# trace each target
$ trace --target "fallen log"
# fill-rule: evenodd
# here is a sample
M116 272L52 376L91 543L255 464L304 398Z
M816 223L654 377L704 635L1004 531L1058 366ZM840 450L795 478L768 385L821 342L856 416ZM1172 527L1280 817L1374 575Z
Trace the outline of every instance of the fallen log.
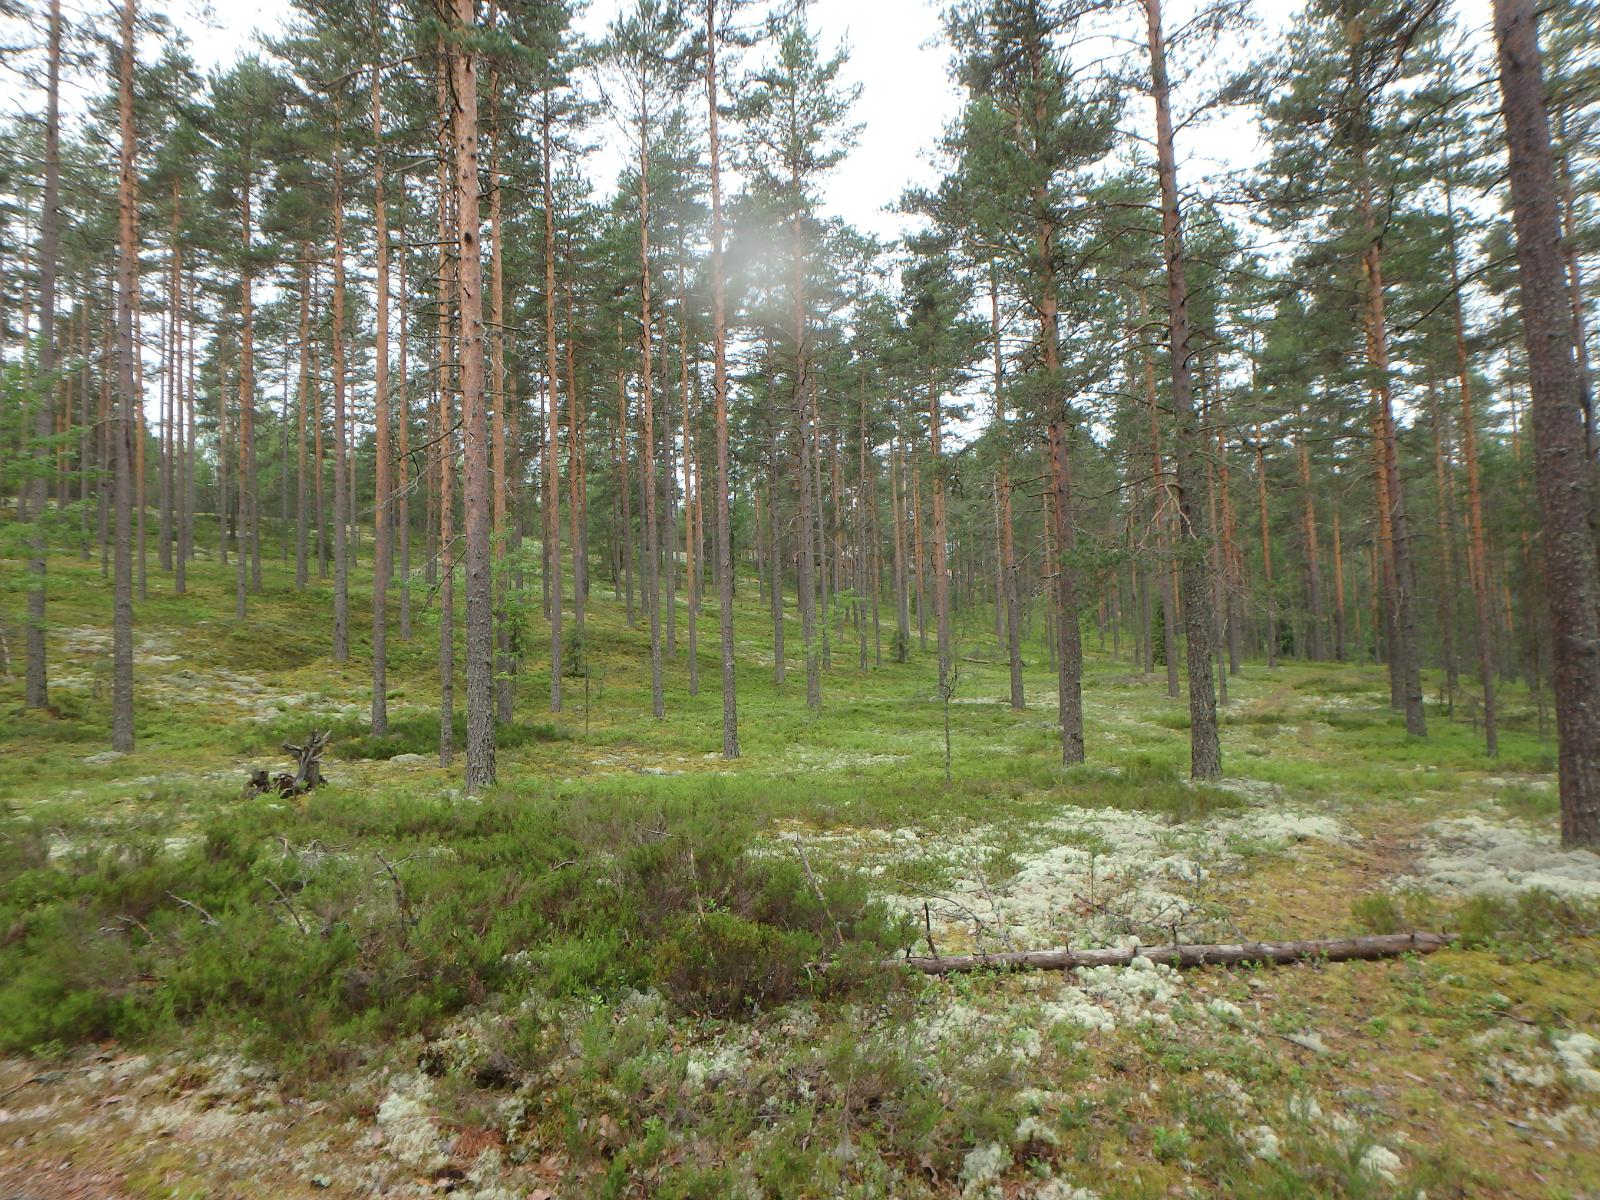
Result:
M909 956L887 960L887 964L907 967L934 976L978 971L1057 970L1108 965L1126 965L1139 958L1180 968L1248 964L1281 965L1312 961L1348 961L1385 959L1412 953L1425 954L1444 948L1454 941L1453 935L1426 932L1293 941L1260 941L1232 944L1173 944L1112 949L1063 949L971 955Z

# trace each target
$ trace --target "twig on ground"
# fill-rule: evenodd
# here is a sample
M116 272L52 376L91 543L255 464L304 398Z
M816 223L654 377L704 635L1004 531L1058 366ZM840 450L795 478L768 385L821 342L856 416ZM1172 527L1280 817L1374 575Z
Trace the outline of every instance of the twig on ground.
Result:
M166 895L177 902L181 906L189 908L197 912L201 917L204 923L211 926L215 926L219 924L215 918L202 907L168 890Z
M839 946L843 946L845 939L842 927L832 911L809 861L803 843L797 840L793 843L808 880L821 905L824 912L834 927Z
M277 894L278 900L289 913L302 934L308 933L306 927L286 894L280 886L270 877L266 880Z

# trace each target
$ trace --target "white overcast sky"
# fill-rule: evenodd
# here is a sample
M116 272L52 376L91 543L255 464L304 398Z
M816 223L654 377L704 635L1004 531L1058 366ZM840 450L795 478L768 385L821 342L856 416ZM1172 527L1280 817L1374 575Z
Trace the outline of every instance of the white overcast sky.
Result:
M947 74L948 50L939 44L941 0L810 0L810 19L829 47L844 43L849 51L847 78L862 88L854 118L863 125L857 147L828 183L825 197L832 212L859 228L890 238L900 231L900 220L888 210L909 183L934 180L928 157L943 129L959 110L959 94ZM167 9L188 31L197 57L206 66L222 65L248 48L258 31L275 32L289 9L284 0L175 0ZM1253 130L1238 120L1191 126L1180 134L1180 154L1190 166L1187 182L1219 169L1247 167L1257 152ZM1255 0L1260 30L1252 42L1260 47L1301 8L1302 0ZM1448 0L1460 25L1474 32L1481 52L1488 50L1490 0ZM593 0L579 27L595 36L630 0ZM1179 28L1198 0L1167 0L1165 22L1169 29Z

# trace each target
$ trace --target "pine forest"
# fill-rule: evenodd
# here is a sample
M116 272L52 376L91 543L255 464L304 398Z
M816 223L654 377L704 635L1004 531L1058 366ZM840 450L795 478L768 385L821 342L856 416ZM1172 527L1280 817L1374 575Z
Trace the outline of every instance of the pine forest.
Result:
M1045 1200L1600 1197L1600 0L0 0L0 1196L27 1200L375 1196Z

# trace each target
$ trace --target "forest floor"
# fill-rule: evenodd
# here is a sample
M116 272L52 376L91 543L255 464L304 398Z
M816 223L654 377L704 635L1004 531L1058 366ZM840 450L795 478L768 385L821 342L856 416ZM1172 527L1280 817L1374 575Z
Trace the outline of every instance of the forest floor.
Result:
M754 579L740 582L740 761L722 761L714 596L700 618L700 695L687 694L682 594L663 722L649 719L646 636L599 581L587 614L588 679L570 678L563 712L548 712L549 671L530 661L518 681L517 720L501 731L500 786L481 801L462 797L460 766L437 766L436 617L419 585L415 636L392 645L389 738L366 736L368 579L352 590L351 662L328 659L328 583L297 594L275 545L246 623L232 620L233 571L202 559L183 598L150 562L150 599L137 605L139 747L127 757L107 753L110 601L97 563L51 560L52 713L24 712L19 678L0 682L0 1157L0 1194L9 1197L587 1196L1342 1197L1600 1197L1600 856L1559 850L1551 743L1540 740L1527 692L1509 686L1500 759L1484 759L1471 721L1430 704L1430 739L1408 741L1375 666L1249 663L1228 685L1222 786L1188 785L1186 707L1089 637L1086 767L1059 767L1051 672L1031 645L1026 710L1013 713L986 614L959 621L960 674L947 718L924 650L861 672L854 631L841 631L820 714L807 713L799 657L778 689ZM1270 969L1119 968L929 979L873 964L897 952L1330 936L1410 928L1458 931L1458 946L1421 958ZM332 728L327 787L301 800L240 798L251 767L283 768L278 742Z

